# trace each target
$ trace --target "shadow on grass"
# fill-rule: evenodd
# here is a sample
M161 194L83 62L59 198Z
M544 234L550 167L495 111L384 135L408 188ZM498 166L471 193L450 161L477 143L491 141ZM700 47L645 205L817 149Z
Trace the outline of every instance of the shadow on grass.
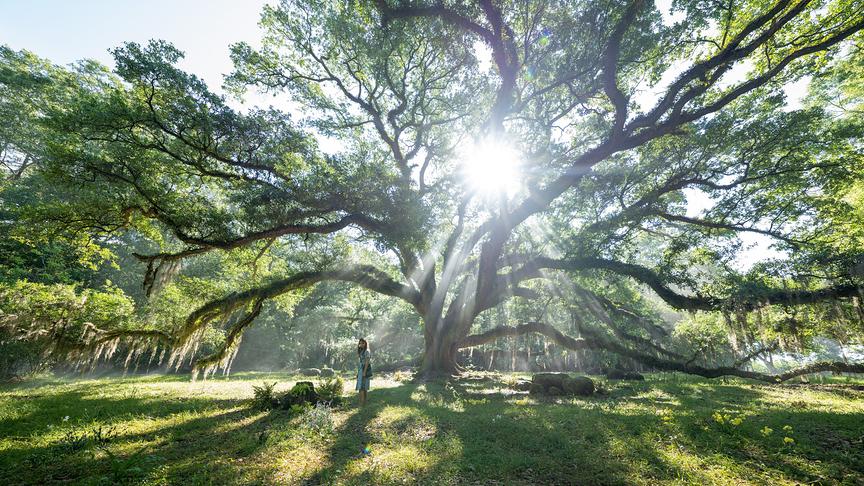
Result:
M0 430L14 432L18 435L29 435L40 431L48 425L62 425L62 418L68 416L87 421L113 420L132 417L140 415L157 419L183 412L211 409L220 409L239 405L240 400L205 398L174 398L170 399L149 397L137 398L132 396L119 398L93 398L83 391L71 391L44 397L16 397L15 401L28 410L24 413L19 413L12 419L4 418L0 423ZM24 400L32 402L27 404L19 403Z
M314 484L330 484L340 477L350 462L369 456L365 448L374 442L369 429L370 422L389 404L397 400L404 390L405 385L399 387L379 390L369 393L369 399L366 405L357 409L342 425L337 432L335 440L326 453L329 465L311 476L307 482ZM347 406L357 406L356 403L348 402Z
M3 434L10 430L26 439L0 448L0 484L41 484L49 482L107 483L166 482L170 484L280 483L280 467L294 467L289 477L307 484L382 484L406 482L420 484L620 484L670 482L701 483L791 481L854 484L864 467L864 415L852 408L844 414L808 405L804 398L785 398L782 404L771 404L785 389L734 382L725 383L690 380L603 383L609 394L585 398L540 399L510 390L500 378L402 385L370 390L368 406L356 409L356 395L349 396L345 408L337 412L345 418L333 435L304 444L305 437L293 435L294 424L284 412L253 412L243 400L190 397L87 396L86 390L75 388L54 393L36 393L29 410L0 422ZM68 409L94 409L93 423L136 423L128 433L122 431L103 449L95 447L72 451L56 440L36 440L48 422L57 424ZM745 417L740 425L720 424L712 419L713 412ZM298 444L316 457L306 465L307 456L287 457ZM279 440L268 440L268 430L286 430ZM837 395L819 390L825 395L800 395L826 401ZM783 444L784 433L795 437L794 445ZM766 425L775 431L767 437L759 432ZM784 424L794 428L794 433L782 431Z
M738 381L716 382L671 379L638 383L604 383L610 394L586 398L538 399L507 390L504 383L494 380L468 380L449 383L436 382L373 391L371 405L348 418L327 450L328 464L307 478L307 484L386 484L408 479L421 484L445 483L512 484L630 484L636 481L650 484L660 481L703 483L762 481L771 482L779 477L791 481L848 482L855 471L864 470L861 453L853 451L863 433L864 415L771 406L767 390ZM742 425L718 424L712 419L713 412L747 415ZM795 446L784 444L782 426L791 423L799 433ZM416 457L400 455L401 464L392 460L395 449L415 450ZM768 438L760 433L761 427L769 426L778 431ZM414 437L405 429L433 430ZM372 454L364 457L359 449L370 443ZM667 412L675 418L667 422L660 417ZM826 450L833 445L841 444L838 450Z
M89 397L86 388L36 398L18 396L15 400L34 400L30 411L14 419L0 422L5 437L8 430L16 435L0 449L0 484L43 484L53 482L99 483L111 484L142 481L149 477L167 479L169 483L241 482L233 461L251 456L264 445L263 433L271 422L283 422L288 420L284 414L266 414L250 410L246 400L205 397ZM41 437L48 425L68 434L56 433L49 438ZM70 410L75 418L65 423L61 417ZM96 437L101 433L102 443Z
M484 484L625 484L635 473L622 457L633 452L616 449L622 431L640 437L645 431L644 417L623 415L610 422L598 404L609 401L603 397L585 399L573 404L542 401L538 404L529 404L525 394L512 394L500 389L490 393L488 389L503 383L486 382L431 382L420 385L407 385L370 392L370 404L352 415L337 431L337 439L327 448L328 465L306 478L306 484L387 484L408 480L422 484L477 483ZM662 477L680 477L683 473L678 466L663 459L649 443L637 450L640 460L651 464ZM399 454L402 463L391 462L394 451L408 449L415 455ZM372 453L366 456L360 450L367 444Z
M702 457L714 457L742 481L773 482L771 478L782 477L795 483L861 483L864 475L864 413L818 410L827 404L815 402L864 398L864 394L853 397L847 389L839 390L796 386L755 384L740 380L731 380L727 383L708 381L683 380L623 385L611 393L624 403L652 403L650 399L658 394L675 398L670 402L657 401L672 420L664 425L667 432L657 443L668 447L674 445L683 454ZM802 396L798 399L774 403L775 398L791 391L799 392L814 391L824 396ZM714 413L728 415L721 421L714 417ZM788 437L794 441L786 444L783 437ZM734 418L740 418L741 422L731 423Z

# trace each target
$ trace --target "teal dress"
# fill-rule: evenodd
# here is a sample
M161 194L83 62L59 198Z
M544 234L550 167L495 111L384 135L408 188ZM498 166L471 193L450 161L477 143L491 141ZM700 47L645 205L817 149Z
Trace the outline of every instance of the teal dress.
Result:
M365 365L369 362L370 356L368 349L358 355L358 364L357 377L356 381L355 390L369 390L370 378L363 376L363 370Z

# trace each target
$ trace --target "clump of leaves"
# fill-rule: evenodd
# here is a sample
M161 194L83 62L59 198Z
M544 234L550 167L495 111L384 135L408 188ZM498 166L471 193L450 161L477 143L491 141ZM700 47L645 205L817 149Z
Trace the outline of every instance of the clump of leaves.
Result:
M288 409L289 413L291 416L297 415L301 415L311 408L311 405L307 403L299 403L291 405Z
M319 385L317 390L321 400L333 403L337 403L341 400L344 387L344 380L337 375L326 379L323 384Z
M115 426L105 427L104 429L102 425L79 431L73 429L67 431L63 437L59 439L57 444L61 450L69 453L89 448L90 446L103 447L117 437L117 431Z
M306 394L312 392L314 388L306 382L299 382L291 389L290 393L297 396Z
M263 382L261 386L253 386L253 397L252 402L253 408L260 410L264 410L272 408L276 402L274 395L274 389L277 382L269 383Z

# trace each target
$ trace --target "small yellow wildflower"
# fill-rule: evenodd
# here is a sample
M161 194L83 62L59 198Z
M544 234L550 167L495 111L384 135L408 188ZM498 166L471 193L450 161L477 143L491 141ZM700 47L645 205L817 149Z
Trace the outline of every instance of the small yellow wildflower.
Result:
M731 424L735 426L741 425L742 421L743 422L742 418L738 417L740 418L736 418L730 421Z
M792 426L788 425L785 425L783 428L783 430L788 432L792 432L793 430Z
M784 437L782 441L786 444L794 444L794 439L790 437Z
M720 412L715 412L712 416L715 421L720 424L723 424L725 421L724 415L719 413Z
M762 428L760 432L761 432L763 436L769 436L773 431L774 430L769 427L766 426Z

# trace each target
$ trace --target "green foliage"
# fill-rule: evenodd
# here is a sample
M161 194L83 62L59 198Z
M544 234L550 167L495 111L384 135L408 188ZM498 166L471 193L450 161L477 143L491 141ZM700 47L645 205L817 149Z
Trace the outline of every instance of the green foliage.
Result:
M24 329L33 328L41 325L48 326L62 325L68 328L70 337L77 331L81 331L87 323L97 326L122 327L130 324L133 318L134 304L119 288L108 286L101 290L89 289L77 289L75 285L63 284L49 285L19 281L13 284L3 284L0 288L0 307L6 327Z
M47 284L60 283L69 284L77 282L91 283L94 279L95 273L94 262L90 261L82 264L82 256L78 250L79 246L63 242L59 242L33 245L25 243L11 235L6 224L0 223L0 277L0 282L11 284L19 280Z
M0 345L4 354L2 374L4 378L36 372L52 364L67 351L85 344L84 337L93 328L108 330L125 329L136 325L133 302L119 288L108 286L101 290L89 289L79 289L70 284L44 284L19 281L13 284L0 284Z
M253 394L252 405L254 409L264 410L272 408L275 398L274 389L277 382L269 383L263 381L261 385L253 385Z
M16 339L12 333L4 329L0 331L0 381L8 381L14 379L25 378L45 370L54 364L54 360L45 357L45 351L39 343L33 340Z
M317 388L318 394L322 401L337 403L341 401L344 388L344 381L340 376L336 375L326 379L323 383L319 384Z
M314 387L307 383L301 382L296 384L290 389L289 393L295 396L304 396L314 392Z
M307 402L302 403L291 404L288 410L289 415L294 416L301 416L311 409L312 405Z
M731 350L730 336L730 330L725 324L720 316L710 313L698 313L683 320L676 325L672 335L675 348L680 354L689 358L694 357L701 363L708 366L728 365L735 358Z

